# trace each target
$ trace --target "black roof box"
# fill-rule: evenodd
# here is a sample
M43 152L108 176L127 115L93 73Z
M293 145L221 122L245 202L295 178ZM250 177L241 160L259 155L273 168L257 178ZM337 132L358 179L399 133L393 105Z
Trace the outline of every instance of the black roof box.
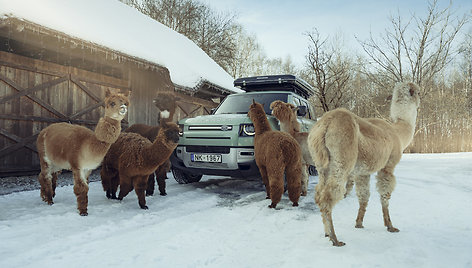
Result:
M305 98L309 98L314 92L313 88L306 82L304 80L293 75L269 75L267 76L259 76L239 78L234 81L234 86L238 87L247 92L258 91L281 90L285 90L297 93L298 94Z

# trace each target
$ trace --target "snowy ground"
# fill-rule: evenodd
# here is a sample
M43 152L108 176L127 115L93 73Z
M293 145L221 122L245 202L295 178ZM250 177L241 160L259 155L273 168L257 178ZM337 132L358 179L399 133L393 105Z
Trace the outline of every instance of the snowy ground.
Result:
M201 183L180 186L172 178L167 181L167 196L147 197L148 211L139 209L136 196L133 191L121 202L107 199L99 181L91 182L89 196L89 217L78 216L72 186L63 186L57 189L54 206L49 206L41 201L38 190L23 191L0 196L0 267L237 267L472 267L472 153L457 154L405 155L396 170L397 184L390 203L391 218L400 233L389 233L383 225L380 204L373 177L371 184L371 197L364 223L365 229L354 228L358 205L354 192L334 208L334 224L339 239L347 244L342 248L333 247L324 235L320 214L314 203L313 196L317 177L310 177L309 195L301 199L300 207L292 207L286 195L275 211L266 207L271 202L265 199L265 193L260 181L237 180L219 177L205 177Z

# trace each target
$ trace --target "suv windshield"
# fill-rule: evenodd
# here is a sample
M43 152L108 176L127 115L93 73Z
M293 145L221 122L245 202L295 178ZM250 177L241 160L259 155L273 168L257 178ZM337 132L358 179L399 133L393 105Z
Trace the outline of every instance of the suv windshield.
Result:
M266 92L258 94L246 94L230 95L226 97L226 98L217 109L214 114L245 114L249 111L249 107L252 103L253 99L257 102L264 105L264 109L266 114L271 114L270 105L274 100L280 100L286 102L288 97L288 93L269 93Z

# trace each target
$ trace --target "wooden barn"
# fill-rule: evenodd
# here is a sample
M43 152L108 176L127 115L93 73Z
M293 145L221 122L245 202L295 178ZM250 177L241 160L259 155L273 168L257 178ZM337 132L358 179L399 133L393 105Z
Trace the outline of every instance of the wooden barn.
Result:
M103 114L103 99L106 88L117 92L131 90L131 101L127 119L123 121L123 127L134 123L157 124L157 111L152 102L158 92L163 91L171 92L180 97L174 120L209 113L211 108L216 107L218 100L235 91L232 87L219 85L208 79L202 79L193 85L182 85L172 80L169 69L162 65L97 43L72 36L68 34L13 15L1 16L2 7L0 7L0 177L15 175L34 174L39 173L39 161L35 144L37 136L42 129L52 123L65 122L84 125L92 129Z

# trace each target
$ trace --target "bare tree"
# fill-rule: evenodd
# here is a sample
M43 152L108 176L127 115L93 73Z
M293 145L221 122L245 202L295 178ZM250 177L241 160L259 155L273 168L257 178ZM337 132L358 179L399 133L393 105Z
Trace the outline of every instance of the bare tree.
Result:
M395 16L390 18L392 28L386 30L385 34L380 36L379 41L372 36L366 41L359 41L371 61L373 70L370 74L370 78L378 84L385 87L399 81L412 80L421 86L424 91L423 95L428 93L428 87L424 85L430 85L437 74L442 71L452 59L456 52L453 47L454 41L461 28L470 21L470 16L466 15L457 18L451 8L452 3L447 7L443 9L439 9L437 0L429 3L427 15L423 18L413 14L410 19L404 21L399 13Z
M343 56L339 47L334 47L328 42L328 38L322 39L316 28L313 31L305 33L309 40L308 54L306 58L308 69L304 74L304 78L311 82L315 88L315 95L323 112L342 106L346 102L345 94L349 87L349 81L351 77L351 65L347 57Z

